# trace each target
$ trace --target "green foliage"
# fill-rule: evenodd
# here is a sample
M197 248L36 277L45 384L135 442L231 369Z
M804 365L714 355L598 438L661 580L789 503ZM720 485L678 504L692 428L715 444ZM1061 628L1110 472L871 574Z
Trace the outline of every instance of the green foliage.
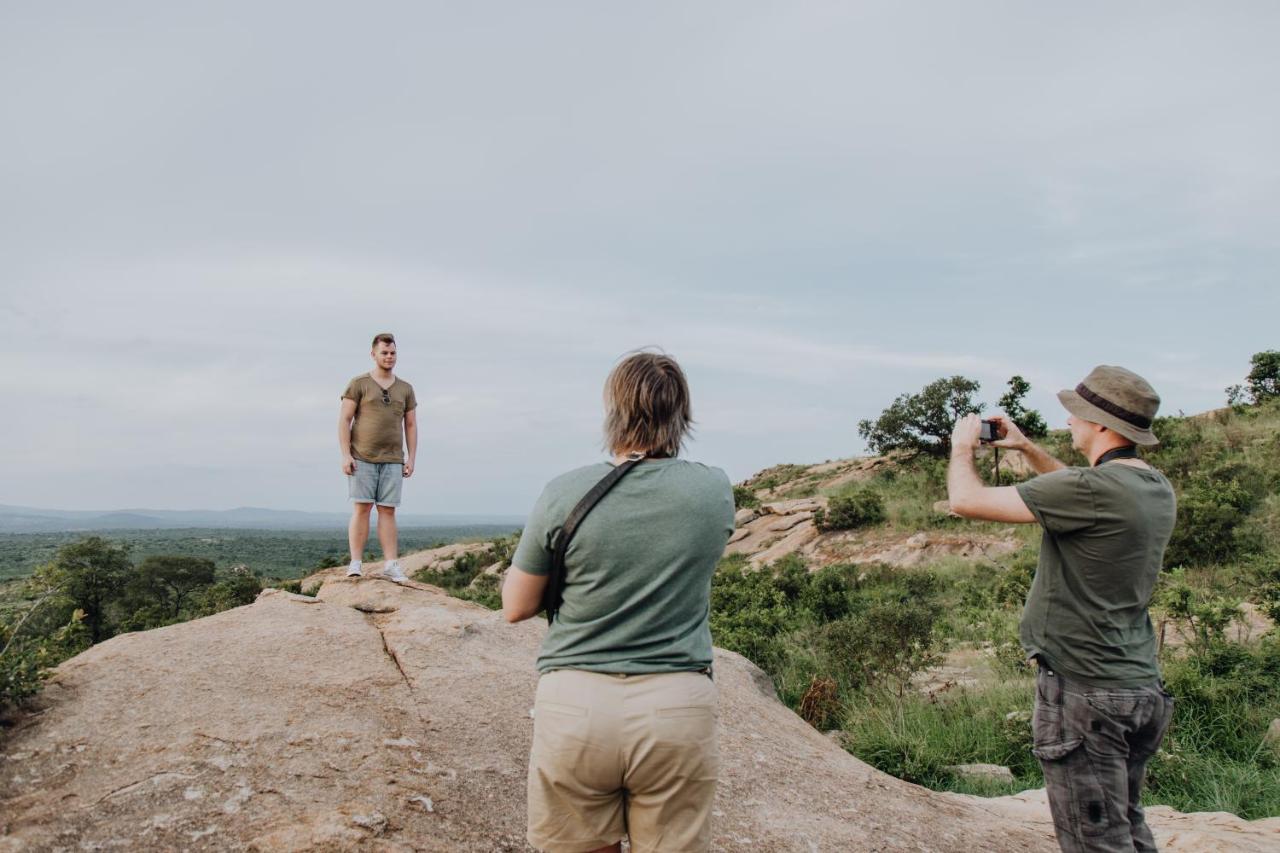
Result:
M761 472L757 477L750 481L750 488L753 492L757 490L774 489L791 483L808 473L809 466L792 464L780 464Z
M265 577L289 578L310 574L324 562L330 567L347 563L347 535L344 526L332 529L288 531L275 530L194 528L154 530L120 530L101 535L127 550L135 560L155 555L177 555L205 558L220 566L244 564ZM59 548L80 541L82 533L59 532L55 533L0 533L0 580L27 577L39 566L52 560ZM465 540L509 534L513 528L505 525L460 525L448 527L403 527L398 530L401 553L407 553Z
M871 488L862 487L830 497L827 508L820 508L815 511L814 521L819 530L827 531L852 529L881 523L885 520L886 514L884 501L878 492Z
M1270 350L1254 354L1251 359L1251 369L1246 382L1252 401L1257 404L1280 396L1280 351Z
M1280 716L1280 637L1273 634L1254 647L1214 640L1188 657L1171 659L1164 667L1165 687L1175 698L1174 719L1161 750L1149 765L1148 780L1151 798L1184 811L1228 811L1250 820L1280 814L1280 759L1260 745L1271 719Z
M53 667L89 647L90 639L88 630L84 623L84 611L77 610L72 612L67 622L46 636L14 635L14 626L0 624L0 690L0 707L19 703L37 693L44 679Z
M938 650L939 638L933 630L942 610L928 595L906 595L877 597L858 613L826 624L817 635L823 662L839 684L849 689L885 684L892 685L901 696L913 674L939 662ZM911 579L926 579L929 575L913 575Z
M733 485L733 492L735 509L741 509L746 508L755 509L760 507L761 503L753 490L741 485Z
M1021 375L1014 375L1008 382L1009 389L999 400L997 405L1018 427L1027 437L1036 439L1044 437L1048 432L1048 428L1042 416L1038 411L1025 408L1023 401L1031 386Z
M879 769L903 779L938 790L957 790L986 795L1008 794L1044 785L1040 769L1030 750L1031 733L1029 709L1034 696L1030 681L1024 678L1014 683L979 692L964 691L947 695L945 702L910 693L899 695L886 690L872 690L853 696L844 719L844 743L850 752ZM979 762L1009 767L1016 778L1012 784L1002 786L959 779L946 770L946 766Z
M1203 655L1208 653L1211 648L1224 643L1228 625L1242 617L1239 600L1208 590L1196 587L1189 583L1185 569L1179 568L1161 578L1153 602L1164 611L1168 617L1181 621L1187 625L1191 632L1190 643L1194 654Z
M1280 559L1273 555L1267 555L1254 563L1252 574L1253 599L1263 613L1276 624L1280 626Z
M188 619L210 615L229 609L253 603L263 588L262 580L255 574L244 569L231 571L211 585L200 589L193 595ZM297 592L303 594L300 582Z
M195 590L212 584L215 579L215 566L213 562L203 558L182 556L152 556L144 559L136 566L128 581L125 593L126 602L133 601L154 604L170 617L176 619Z
M927 385L917 394L901 394L875 421L864 420L859 423L859 434L877 454L903 450L930 455L941 458L946 457L950 450L950 437L956 421L963 416L980 412L984 405L973 400L980 389L980 383L960 376L939 379Z
M490 609L501 609L501 575L484 573L485 569L497 563L509 563L519 539L518 534L489 540L488 549L466 552L454 559L449 567L439 572L424 569L413 576L418 580L441 587L451 595L477 603Z
M712 582L710 624L712 635L717 645L742 654L767 671L778 664L782 653L781 636L796 625L797 616L784 589L776 583L772 572L765 570L752 570L741 555L734 555L721 561Z
M1165 556L1165 566L1200 565L1229 562L1248 548L1249 542L1240 538L1239 529L1257 501L1255 495L1235 477L1224 479L1212 475L1198 477L1184 491L1179 501L1177 522Z
M81 609L92 642L96 643L111 636L114 628L108 611L122 595L132 568L125 548L119 547L98 536L92 536L59 549L54 561L37 570L35 577L37 583L43 588L56 591L57 600L68 610Z
M500 576L493 574L481 574L474 579L470 585L454 593L457 597L474 602L493 610L501 609L501 585Z

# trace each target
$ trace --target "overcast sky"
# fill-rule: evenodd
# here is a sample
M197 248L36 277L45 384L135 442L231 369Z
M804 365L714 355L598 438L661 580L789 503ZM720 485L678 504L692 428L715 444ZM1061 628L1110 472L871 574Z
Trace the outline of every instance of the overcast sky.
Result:
M678 357L690 376L698 428L688 456L724 467L736 481L777 462L811 462L863 452L855 424L938 376L965 373L993 403L1011 373L1023 373L1052 426L1066 421L1053 396L1099 363L1125 364L1153 381L1168 413L1217 407L1256 351L1280 347L1280 109L1280 5L1269 3L537 2L471 3L0 3L0 400L0 503L73 509L265 507L333 511L347 505L335 438L339 392L368 367L371 334L391 329L400 341L399 375L413 383L422 407L419 470L405 491L405 512L524 513L551 475L600 458L600 385L619 354L653 344Z

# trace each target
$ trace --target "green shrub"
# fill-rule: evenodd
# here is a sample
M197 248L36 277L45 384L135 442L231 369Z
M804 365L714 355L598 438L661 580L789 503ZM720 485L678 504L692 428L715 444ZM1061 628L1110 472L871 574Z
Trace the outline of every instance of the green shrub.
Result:
M473 580L469 586L456 592L456 597L471 601L481 605L491 610L497 610L502 608L501 593L501 578L495 574L480 574Z
M741 485L733 485L733 494L735 509L744 509L742 508L756 509L760 507L761 502L753 490Z
M816 509L814 521L819 530L826 531L854 529L884 522L886 515L884 501L878 492L871 488L864 487L829 497L828 507Z
M1229 562L1249 548L1237 533L1256 502L1256 496L1236 478L1221 480L1200 476L1184 491L1178 503L1177 521L1165 555L1165 565L1169 567Z
M715 643L723 648L738 652L768 671L779 663L782 648L781 636L797 625L796 614L783 587L776 583L772 570L751 570L739 554L723 559L712 580L710 627Z

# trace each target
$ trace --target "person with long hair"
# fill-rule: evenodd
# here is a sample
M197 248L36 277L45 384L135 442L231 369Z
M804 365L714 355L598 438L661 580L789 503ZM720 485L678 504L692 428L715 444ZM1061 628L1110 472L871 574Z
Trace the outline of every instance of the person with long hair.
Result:
M711 578L733 528L734 506L730 481L722 470L677 458L693 422L687 379L674 359L662 353L636 352L622 359L605 382L605 443L612 460L573 470L549 482L533 507L503 584L503 613L513 623L542 613L558 544L563 548L563 580L550 607L553 618L537 659L539 679L528 781L528 842L537 849L551 852L618 851L625 837L635 853L708 850L710 843L710 820L719 766L716 687L712 678L712 647L708 621ZM566 546L559 541L569 517L601 481L612 477L607 491L573 529Z

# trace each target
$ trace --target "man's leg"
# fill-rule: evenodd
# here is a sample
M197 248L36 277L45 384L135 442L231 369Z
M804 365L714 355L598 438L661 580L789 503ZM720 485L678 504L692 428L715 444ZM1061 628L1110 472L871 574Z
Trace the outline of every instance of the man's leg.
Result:
M370 514L373 504L357 502L353 504L353 510L349 525L349 549L352 562L360 562L369 534Z
M1140 699L1128 696L1110 699L1123 691L1096 697L1089 689L1067 684L1062 677L1042 666L1037 677L1037 696L1033 718L1034 752L1042 767L1057 840L1063 853L1133 853L1128 806L1129 785L1128 770L1129 747L1125 736L1134 729L1131 717Z
M1146 766L1150 757L1154 755L1163 739L1172 717L1173 699L1164 689L1152 690L1155 695L1150 706L1152 710L1150 718L1130 736L1130 757L1128 767L1128 814L1134 849L1140 853L1154 853L1157 848L1140 803L1140 797L1145 777Z
M387 562L398 560L398 548L397 527L395 517L396 507L378 505L378 522L377 526L378 538L382 548L384 558Z

